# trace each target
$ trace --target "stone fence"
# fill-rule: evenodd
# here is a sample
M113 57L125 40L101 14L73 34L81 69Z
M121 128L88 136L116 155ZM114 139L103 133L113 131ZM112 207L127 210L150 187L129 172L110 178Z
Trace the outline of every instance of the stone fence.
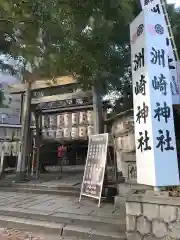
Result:
M157 193L148 191L144 194L135 194L130 197L126 201L126 218L127 236L127 240L171 240L180 239L180 198L176 197L170 197L167 192L159 192Z

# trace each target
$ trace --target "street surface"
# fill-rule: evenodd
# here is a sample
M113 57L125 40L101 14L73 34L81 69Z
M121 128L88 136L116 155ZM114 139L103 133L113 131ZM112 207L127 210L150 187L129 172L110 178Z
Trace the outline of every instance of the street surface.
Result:
M20 231L16 229L0 229L0 240L57 240L52 236L39 236L38 234L27 232ZM81 239L74 237L67 238L63 237L60 237L57 239L62 240L81 240Z

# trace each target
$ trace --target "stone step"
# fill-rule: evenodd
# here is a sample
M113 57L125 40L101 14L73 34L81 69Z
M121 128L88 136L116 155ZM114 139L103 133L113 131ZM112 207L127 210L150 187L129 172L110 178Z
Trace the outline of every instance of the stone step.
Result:
M63 237L70 237L79 239L89 240L87 239L98 240L125 240L125 234L118 232L120 231L115 231L110 228L107 228L102 230L96 229L98 228L83 227L79 225L71 224L67 224L57 223L46 221L33 220L31 219L8 216L1 215L0 218L0 227L7 228L13 228L24 231L33 232L44 235L46 233L54 236L53 240Z
M41 211L43 212L27 209L8 209L4 207L0 207L0 215L9 217L20 218L25 218L33 220L42 221L46 221L56 223L75 225L79 225L79 226L95 228L98 226L98 230L110 229L114 231L125 231L126 225L125 217L123 214L121 218L119 217L116 219L105 217L103 217L84 215L61 212L56 213L52 214L49 215L48 213Z
M87 228L77 225L68 225L63 228L63 230L62 235L66 237L76 237L82 239L100 240L124 240L126 239L125 234L116 231L112 231L112 230L107 228L103 230L99 230L96 228L92 229L87 227Z
M23 187L1 187L0 189L1 191L10 192L15 192L28 193L45 194L50 194L62 196L74 196L78 197L80 194L80 189L75 189L71 190L67 189L65 190L66 189L59 190L61 189L52 189L45 187L47 188L33 188L27 187L29 188Z
M54 184L49 184L43 183L45 184L37 183L12 183L12 187L19 188L25 188L36 189L40 189L45 190L43 189L56 190L63 190L76 191L80 191L80 186L81 186L80 184L73 186L74 185L64 184L60 184L56 185L58 184L52 185ZM60 179L59 181L61 181Z
M41 221L24 218L20 218L11 216L7 216L1 215L0 218L0 227L3 228L14 228L20 230L31 232L46 233L53 234L61 236L63 231L63 229L65 226L65 224L51 222L45 221Z

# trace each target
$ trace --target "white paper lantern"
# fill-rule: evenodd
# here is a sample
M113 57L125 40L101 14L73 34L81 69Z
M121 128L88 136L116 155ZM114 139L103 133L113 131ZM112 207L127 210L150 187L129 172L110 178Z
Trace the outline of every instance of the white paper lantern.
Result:
M13 156L17 156L18 154L17 148L18 150L17 146L17 142L12 142L11 144L12 154Z
M11 142L4 142L3 145L4 150L4 154L7 156L10 156L11 154L11 149L12 151L11 146Z
M33 132L33 136L36 136L36 129L35 128L31 131Z
M77 139L78 137L78 128L76 127L72 127L71 133L71 137L74 139Z
M83 127L79 127L79 137L82 138L86 138L87 136L87 131L86 127L82 126Z
M72 113L72 125L78 125L78 113L76 112L77 113Z
M50 129L48 129L48 136L51 138L56 138L56 130Z
M82 124L86 124L87 122L87 117L86 112L80 112L79 115L79 123Z
M5 128L4 127L0 127L0 137L1 139L5 139L6 133Z
M70 138L71 136L71 132L69 128L64 128L64 138Z
M65 113L64 116L64 126L66 127L70 126L71 122L71 115L67 113Z
M42 131L42 135L45 139L48 135L48 133L47 129L43 129Z
M52 128L57 127L57 119L56 115L50 115L49 118L49 127Z
M87 111L87 120L88 124L92 125L93 123L93 111Z
M33 113L31 113L31 125L34 126L35 126L35 117Z
M93 126L88 126L87 131L88 136L91 136L93 134L93 130L94 130Z
M64 124L64 117L61 113L60 115L57 115L57 128L62 128L62 127Z
M42 128L46 127L45 126L45 116L42 116Z
M44 115L44 127L47 128L49 127L49 115Z
M61 128L62 129L57 129L56 132L56 138L58 139L63 138L63 129Z
M5 128L5 130L6 134L5 139L12 139L13 133L13 128Z
M17 142L17 156L18 154L21 150L21 142L19 142L21 141Z
M17 129L15 127L13 130L12 137L13 135L13 140L17 139Z

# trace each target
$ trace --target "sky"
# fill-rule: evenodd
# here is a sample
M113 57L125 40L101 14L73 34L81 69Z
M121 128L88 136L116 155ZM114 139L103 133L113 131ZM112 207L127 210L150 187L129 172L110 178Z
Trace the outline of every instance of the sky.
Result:
M180 7L180 0L167 0L168 3L175 3L175 7Z

